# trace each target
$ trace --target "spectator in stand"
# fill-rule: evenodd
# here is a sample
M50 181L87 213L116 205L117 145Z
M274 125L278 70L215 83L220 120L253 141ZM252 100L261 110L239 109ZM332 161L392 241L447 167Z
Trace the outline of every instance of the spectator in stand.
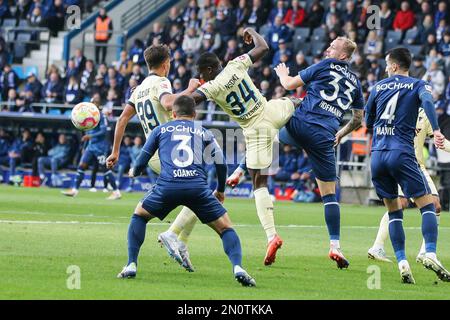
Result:
M445 99L449 105L450 107L450 75L449 75L447 83L448 83L445 91Z
M165 38L165 34L164 30L159 22L155 22L152 26L152 30L148 35L146 41L146 46L148 47L152 45L153 41L155 38L159 39L160 42L163 43L167 40Z
M115 91L116 96L115 101L115 106L120 106L123 98L123 94L124 88L121 84L120 86L118 82L116 79L117 78L111 78L109 83L109 87L110 91L111 89Z
M286 90L281 85L277 85L275 88L274 93L272 97L272 99L279 99L285 96L286 96Z
M8 92L7 99L8 100L4 101L7 105L6 107L7 111L11 111L12 112L17 111L17 109L18 109L16 105L17 93L15 89L9 89Z
M218 10L217 12L216 23L216 29L219 33L223 42L226 43L230 38L235 37L237 29L235 20L235 16L230 13L229 15L225 15L225 14L223 10Z
M365 88L367 92L371 92L372 88L376 85L377 81L378 81L375 74L370 72L367 76L367 80Z
M183 91L183 88L182 83L180 79L176 78L173 82L173 93L175 94L179 93Z
M0 22L3 23L3 21L5 18L9 18L11 15L8 4L9 3L5 0L0 0Z
M139 85L145 78L144 74L142 73L141 66L137 64L134 64L133 66L131 76L130 74L129 78L133 78L138 84Z
M46 156L39 157L37 161L38 165L38 173L42 183L44 184L46 176L45 175L45 168L47 167L51 168L51 186L55 187L60 185L60 181L57 170L65 165L69 161L70 145L68 144L66 136L63 134L59 134L58 139L58 143L54 147L49 150Z
M28 23L30 27L42 27L46 24L45 23L43 20L42 12L40 7L35 7L27 17Z
M378 81L379 81L383 78L384 74L384 70L380 65L377 59L370 61L370 66L368 72L374 74L377 80Z
M188 28L182 44L182 48L184 52L188 54L189 53L193 54L197 52L200 48L201 44L201 39L197 32L195 28Z
M168 37L169 43L171 42L175 42L176 46L177 47L181 47L184 37L183 29L178 24L174 24L171 28L168 33Z
M4 70L5 65L8 63L9 54L5 40L1 37L0 38L0 70Z
M285 42L289 42L291 40L292 36L292 31L287 26L283 24L282 18L280 16L276 16L274 22L274 23L270 28L267 35L268 39L268 42L272 50L277 50L278 46L279 40L283 39Z
M75 65L75 67L77 70L78 75L80 75L83 71L85 67L86 62L86 58L83 54L82 50L78 48L78 49L75 50L75 55L70 59L74 61Z
M107 113L114 115L113 107L118 106L122 103L121 102L115 89L110 88L107 93L105 105L104 103L104 112L105 110L109 110Z
M30 9L31 3L29 0L19 0L17 1L16 2L16 11L14 16L15 16L17 22L21 20L25 20L27 19L27 15Z
M183 88L187 87L192 76L191 72L186 69L185 65L182 64L178 66L178 67L176 70L175 78L181 80Z
M446 21L443 19L441 19L439 23L438 27L436 30L436 42L439 43L443 40L443 37L445 33L449 30Z
M370 0L364 0L362 5L359 10L359 14L357 23L356 24L359 30L365 30L364 39L367 34L367 23L368 12L367 12L370 5L371 7L372 1Z
M83 94L78 81L76 77L75 76L71 76L67 85L64 90L64 102L67 104L77 104L83 100Z
M383 36L387 34L387 31L392 29L393 22L395 17L393 12L390 8L390 2L388 1L384 1L381 3L380 16L380 25L382 33Z
M444 35L443 40L439 43L438 48L438 53L442 54L445 57L450 57L450 31L447 31Z
M191 10L189 19L184 25L185 29L193 28L196 30L200 30L200 29L202 25L202 20L198 18L198 15L196 11L192 11Z
M119 73L123 77L127 77L130 73L131 75L133 63L132 62L128 57L127 53L124 49L123 51L121 51L119 60L114 63L114 66Z
M291 197L294 201L299 202L312 202L315 197L313 191L312 193L314 176L312 172L312 168L307 154L303 149L299 155L297 159L297 171L292 174L290 178L294 183L295 190Z
M106 8L100 8L98 17L96 18L94 27L95 29L94 38L96 46L95 47L95 60L97 64L101 62L105 64L107 52L107 45L112 36L113 28L113 22L111 18L107 16ZM102 56L100 60L100 52Z
M117 83L115 84L118 86L122 89L124 84L124 80L125 80L117 71L113 66L109 66L111 67L108 67L107 75L105 77L105 84L108 86L110 86L110 81L113 79L115 79Z
M94 68L94 64L93 60L90 59L86 61L85 67L81 74L80 85L81 90L82 90L85 96L90 96L92 91L92 88L95 82L95 78L96 72Z
M314 29L320 27L322 22L324 13L324 9L320 3L321 2L317 0L315 1L314 1L311 7L311 11L305 16L307 16L307 20L306 24L309 28Z
M444 60L443 60L441 55L437 53L437 50L435 49L431 49L429 53L426 57L425 66L427 69L428 71L431 67L432 62L436 62L440 69L444 67Z
M16 169L17 165L21 163L30 162L30 158L31 152L33 146L33 142L30 130L28 129L24 129L21 134L21 137L14 140L8 151L9 163L9 181L11 182L17 179L16 174Z
M292 55L292 54L291 50L287 48L286 42L282 37L278 42L278 49L275 53L272 60L272 67L274 67L278 65L280 63L286 61L281 61L281 57L284 53L285 56L286 54L289 61Z
M432 15L428 14L429 15L425 15L423 21L421 19L418 29L417 35L413 41L409 41L409 44L422 44L426 42L428 37L430 34L434 35L435 33L435 29L433 21Z
M32 176L37 176L39 175L38 170L38 159L41 157L45 156L47 153L47 147L45 135L41 132L38 132L36 135L35 140L32 147L30 158L31 156L32 172Z
M205 11L203 15L201 17L201 27L204 28L207 24L211 24L214 26L216 23L216 11L212 9L208 9L210 10Z
M179 13L178 7L174 6L170 8L169 13L169 14L166 19L164 25L164 27L166 31L167 32L172 29L173 26L176 25L181 28L182 28L183 24L183 19Z
M67 84L72 76L76 78L78 78L78 68L77 68L74 60L70 59L69 59L65 72L65 84Z
M360 13L353 0L347 0L345 5L345 9L343 13L342 14L342 19L343 23L349 22L349 21L353 22L357 22L359 17Z
M426 72L427 71L423 63L423 57L421 56L417 56L413 58L413 63L410 68L410 77L416 78L418 79L422 79Z
M382 57L383 42L380 40L375 30L371 30L368 34L364 47L364 55L366 55L366 58L370 60L378 59Z
M54 72L50 73L50 78L43 87L41 93L46 103L63 103L64 86L63 82L62 82L58 73Z
M239 49L237 41L234 38L227 41L227 47L222 59L224 63L225 64L234 59L238 57L241 53Z
M410 5L407 1L403 1L401 4L401 10L396 13L393 24L393 29L398 32L405 32L409 29L413 28L415 25L415 16L414 12L410 9Z
M246 23L250 15L250 10L247 4L247 0L239 0L239 2L238 6L234 12L235 16L236 16L235 21L236 19L236 27L238 28L243 27Z
M169 79L173 81L176 77L177 70L179 66L184 65L184 56L182 50L175 50L171 64L169 75Z
M290 145L284 145L283 150L279 157L279 166L275 174L268 177L268 185L269 193L273 195L275 192L275 181L287 182L290 180L291 176L297 169L297 155Z
M134 166L135 162L141 151L143 147L143 141L142 137L138 136L137 135L134 139L134 144L131 148L130 152L131 160L132 161L131 165ZM156 181L156 176L155 174L149 166L146 166L146 171L151 184L154 184ZM136 178L132 178L134 179L130 179L130 188L132 188L126 192L131 192L132 189Z
M300 51L301 52L298 52L295 58L295 61L292 66L291 70L292 74L297 75L301 70L306 69L309 65L305 58L305 57L304 53Z
M200 7L198 11L198 15L199 17L203 17L204 16L206 12L210 12L210 11L214 12L216 8L214 7L217 5L219 5L220 0L218 1L214 1L214 5L211 0L203 0L202 3L202 7Z
M326 21L326 24L323 24L322 27L327 29L330 35L332 32L336 33L336 37L334 38L337 38L337 34L341 34L342 33L342 29L340 19L338 15L339 14L334 13L330 14Z
M271 97L273 93L270 87L270 83L268 81L264 80L260 83L260 91L263 96L267 99L269 100Z
M19 83L19 79L17 75L14 70L12 70L11 66L8 64L6 64L3 69L3 73L1 73L0 77L0 81L1 95L3 100L7 99L9 89L12 89L17 90Z
M366 79L368 71L367 59L366 61L364 58L364 57L358 54L355 59L350 65L352 70L357 76L360 79Z
M427 40L422 46L420 53L425 56L429 55L430 51L434 49L437 49L437 46L435 34L429 34L427 38Z
M434 24L436 29L439 27L441 19L445 21L449 19L449 15L447 11L447 5L446 1L440 1L438 5L438 9L435 13L434 20Z
M97 94L99 94L101 101L103 102L105 101L107 96L108 88L105 83L104 78L102 75L97 75L95 78L95 82L92 88L92 95Z
M105 63L101 63L103 64L98 65L97 74L95 75L101 75L102 77L106 77L108 70L108 68L106 64Z
M422 78L422 79L431 83L433 88L433 91L440 95L444 92L445 86L445 77L443 72L439 68L439 64L435 61L431 62L431 63L429 68L425 74Z
M414 11L416 11L416 27L421 28L419 27L423 24L422 23L428 15L431 17L431 21L434 28L433 12L432 8L429 2L425 1L423 1L420 5L420 10L418 13L415 9Z
M133 90L138 86L138 83L135 78L130 77L128 81L128 86L125 91L123 102L126 103L129 99L131 97L132 91Z
M283 21L289 28L293 29L302 26L305 20L305 12L304 8L300 5L298 0L293 0L291 3L291 8L288 9L285 16L284 17Z
M277 16L281 18L283 20L286 15L287 11L287 8L285 7L285 3L283 0L279 0L277 1L276 2L276 7L275 7L270 11L268 21L269 23L274 24L275 20L275 19Z
M116 183L117 184L119 189L123 189L123 179L124 173L128 173L129 168L130 170L131 162L131 154L132 142L130 137L125 135L122 145L120 149L120 154L118 164L117 175L117 179L118 179ZM126 191L126 192L130 192L132 191L131 184L131 182L129 186Z
M52 36L56 37L59 31L61 31L64 29L65 15L65 11L66 13L62 0L55 0L51 2L53 2L48 5L48 10L46 16L46 24L47 26L50 30Z
M183 20L183 23L187 23L189 20L191 16L191 12L195 11L194 12L198 13L199 9L199 7L196 0L190 0L187 7L183 10L183 12L181 16Z
M201 37L202 44L204 40L208 40L212 41L212 50L214 51L218 50L221 46L221 37L219 33L215 31L214 26L214 25L210 23L206 24L206 25Z
M265 19L265 10L263 5L262 4L262 0L253 0L252 8L250 12L249 17L247 20L247 25L256 29L257 31L266 22Z
M144 43L139 39L137 37L134 41L133 45L129 50L129 58L134 64L138 64L142 66L146 65L145 64L145 61L143 53L145 49ZM158 38L153 38L156 39Z

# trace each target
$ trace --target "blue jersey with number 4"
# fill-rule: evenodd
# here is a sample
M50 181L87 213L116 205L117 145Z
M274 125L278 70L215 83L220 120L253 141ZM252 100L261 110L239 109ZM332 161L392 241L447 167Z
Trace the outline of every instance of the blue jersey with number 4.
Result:
M352 108L357 109L364 109L364 102L361 85L355 74L351 71L347 62L335 59L325 59L299 72L299 76L303 82L307 85L307 94L301 105L293 115L300 120L305 120L310 123L318 125L332 131L338 130L346 111Z
M425 81L405 76L395 75L379 82L373 87L366 106L366 122L368 128L373 128L373 137L372 150L400 150L414 152L414 141L418 112L421 105L421 96L425 93L431 93L432 88Z
M215 163L224 163L223 154L212 133L206 129L202 127L201 122L181 120L174 120L158 127L154 129L145 144L142 151L151 156L158 150L161 163L161 172L158 181L158 185L168 188L185 189L191 187L204 187L209 188L207 182L207 174L205 170L206 164Z

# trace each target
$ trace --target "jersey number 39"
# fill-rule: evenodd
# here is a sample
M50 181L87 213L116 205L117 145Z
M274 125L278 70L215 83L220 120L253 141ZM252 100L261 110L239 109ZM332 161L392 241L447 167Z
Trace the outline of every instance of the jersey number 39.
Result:
M153 106L150 100L148 98L144 103L140 101L137 105L137 113L144 131L146 136L152 130L156 127L159 126L159 122L156 117Z

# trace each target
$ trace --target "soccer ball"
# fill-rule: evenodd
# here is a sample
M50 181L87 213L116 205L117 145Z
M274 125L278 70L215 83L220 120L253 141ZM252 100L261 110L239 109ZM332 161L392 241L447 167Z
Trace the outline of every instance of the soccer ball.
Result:
M74 126L78 129L83 131L88 130L95 128L98 124L100 120L100 112L96 105L92 103L88 102L81 102L75 106L72 110L71 116L71 120Z

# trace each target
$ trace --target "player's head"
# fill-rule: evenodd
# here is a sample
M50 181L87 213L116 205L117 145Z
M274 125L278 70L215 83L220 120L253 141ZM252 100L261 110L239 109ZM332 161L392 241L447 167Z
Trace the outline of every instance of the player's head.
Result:
M350 60L357 47L356 43L353 41L345 37L339 37L335 39L335 40L331 42L330 46L326 49L325 54L326 58L333 58L339 60Z
M158 74L167 77L169 73L170 69L170 51L167 45L153 45L149 47L144 51L144 56L148 69L154 71L159 71Z
M201 55L200 56L197 61L197 69L199 73L199 77L205 81L209 81L214 79L220 72L222 70L221 63L218 57L213 53L206 52Z
M196 106L195 102L193 98L189 96L179 96L174 102L172 109L172 113L174 118L181 118L179 117L188 118L194 118L196 114L195 107Z
M411 63L412 59L410 51L406 48L395 48L387 52L386 59L386 72L388 73L389 77L396 74L407 74L409 70Z
M102 107L102 102L101 95L97 92L93 94L91 99L91 103L95 104L100 110Z

